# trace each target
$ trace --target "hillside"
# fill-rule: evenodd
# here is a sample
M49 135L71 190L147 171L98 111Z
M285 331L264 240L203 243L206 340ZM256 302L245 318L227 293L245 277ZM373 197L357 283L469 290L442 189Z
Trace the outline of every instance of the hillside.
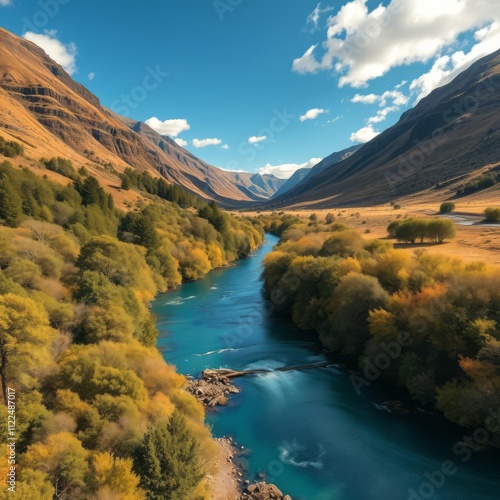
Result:
M85 165L103 184L108 191L120 183L117 174L129 167L148 172L154 176L162 176L168 181L179 185L205 199L214 199L222 205L230 207L243 202L262 201L274 193L275 180L250 175L238 180L234 173L224 171L207 164L178 145L172 139L163 137L143 123L121 117L103 107L96 96L74 80L39 47L0 28L0 95L2 102L0 113L0 133L5 139L22 141L25 149L24 165L29 160L34 168L40 158L57 156L71 159L76 166Z
M398 123L385 131L340 163L333 163L326 159L317 166L322 170L319 174L307 178L284 195L271 201L272 206L332 207L337 206L369 206L418 195L421 200L433 200L453 198L461 187L479 176L490 173L500 162L500 118L498 112L500 105L500 50L480 60L448 84L436 90L417 104L415 108L404 113ZM498 193L498 185L490 189Z

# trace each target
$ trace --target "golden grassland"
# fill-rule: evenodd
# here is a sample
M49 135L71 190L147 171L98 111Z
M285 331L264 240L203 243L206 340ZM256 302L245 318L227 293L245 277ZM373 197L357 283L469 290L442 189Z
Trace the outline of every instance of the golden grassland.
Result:
M401 208L396 210L389 204L371 207L354 207L316 210L310 209L303 209L283 210L288 214L292 214L306 219L313 213L317 215L319 220L323 220L328 212L334 214L337 222L346 224L360 231L365 238L387 238L387 225L394 220L415 217L434 217L439 216L439 203L433 202L401 203ZM411 245L401 245L395 244L396 248L402 248L412 252L416 249L424 248L430 253L443 253L453 257L459 257L467 261L474 261L481 260L493 265L500 265L500 224L496 227L478 224L474 225L464 225L457 223L457 234L456 238L443 244L432 244L428 243ZM456 208L453 215L476 222L480 220L485 207L500 206L500 198L493 195L475 199L471 197L455 200ZM257 215L256 211L244 213L248 215Z

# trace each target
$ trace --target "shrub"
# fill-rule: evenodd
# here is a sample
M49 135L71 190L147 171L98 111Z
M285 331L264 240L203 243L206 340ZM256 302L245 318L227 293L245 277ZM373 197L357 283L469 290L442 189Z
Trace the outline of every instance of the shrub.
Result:
M500 208L490 208L492 207L488 208L484 211L485 218L485 222L494 223L499 223L500 221Z
M22 145L14 141L7 141L2 137L0 137L0 154L6 157L13 158L21 155L24 153L24 149Z
M456 206L455 203L451 202L445 202L441 204L440 209L440 213L446 214L444 213L450 213L454 211Z

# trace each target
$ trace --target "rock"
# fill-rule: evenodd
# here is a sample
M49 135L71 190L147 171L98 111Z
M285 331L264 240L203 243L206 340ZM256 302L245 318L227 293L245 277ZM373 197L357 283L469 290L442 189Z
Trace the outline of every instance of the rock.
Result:
M284 496L282 492L275 485L266 483L262 481L252 484L248 484L245 492L242 497L243 499L247 500L292 500L289 495Z

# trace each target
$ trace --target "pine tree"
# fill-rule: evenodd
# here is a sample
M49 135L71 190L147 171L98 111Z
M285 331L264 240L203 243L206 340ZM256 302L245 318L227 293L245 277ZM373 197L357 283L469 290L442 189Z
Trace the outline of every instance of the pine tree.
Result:
M22 211L22 200L21 196L5 174L0 176L0 220L2 220L5 225L12 227L18 227L22 219L23 212Z
M148 499L157 499L182 500L190 498L190 494L203 477L198 457L198 449L196 440L187 426L185 419L179 412L175 411L166 427L158 425L151 427L145 436L142 444L136 453L134 464L136 473L141 477L140 486L146 491Z
M130 179L127 175L125 175L122 177L121 188L125 190L129 190L131 186Z

